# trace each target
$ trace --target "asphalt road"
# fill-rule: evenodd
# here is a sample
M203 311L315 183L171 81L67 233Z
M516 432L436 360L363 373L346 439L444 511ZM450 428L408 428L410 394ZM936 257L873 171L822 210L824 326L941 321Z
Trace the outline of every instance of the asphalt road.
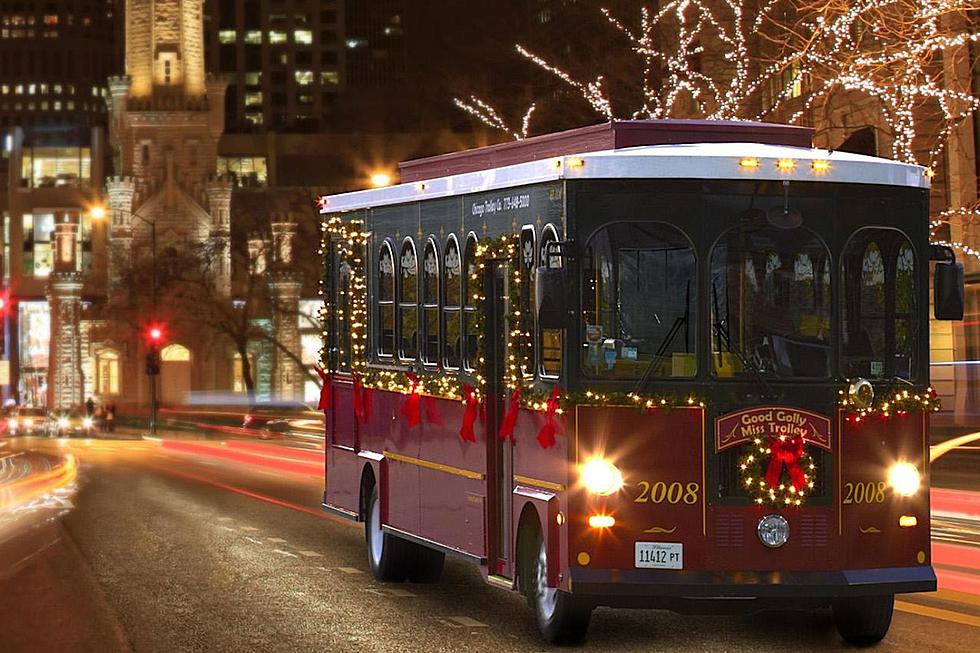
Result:
M223 462L203 461L144 442L82 442L67 445L79 458L80 474L70 510L45 513L19 540L18 564L0 573L0 651L421 651L544 651L523 598L484 584L477 569L461 561L448 560L443 580L433 585L381 585L368 573L361 527L320 513L321 482L314 477L244 468ZM584 651L787 651L844 649L827 613L770 612L740 617L693 617L664 612L598 609ZM889 636L875 651L967 651L980 649L980 597L943 592L937 595L902 597ZM21 446L67 448L53 443L25 442Z

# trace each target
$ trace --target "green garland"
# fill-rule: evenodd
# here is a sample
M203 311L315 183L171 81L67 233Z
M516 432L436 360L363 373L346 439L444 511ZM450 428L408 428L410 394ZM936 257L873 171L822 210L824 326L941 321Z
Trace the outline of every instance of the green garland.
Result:
M882 419L890 419L893 415L902 416L912 413L927 412L938 412L941 408L941 401L932 387L897 390L886 396L876 398L869 406L864 406L849 395L846 388L839 390L839 406L850 422L857 423L865 419L876 416Z

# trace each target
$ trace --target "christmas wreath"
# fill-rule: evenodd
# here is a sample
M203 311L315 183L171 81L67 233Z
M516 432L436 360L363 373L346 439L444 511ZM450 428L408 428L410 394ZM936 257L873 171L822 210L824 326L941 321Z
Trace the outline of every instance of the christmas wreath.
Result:
M761 505L767 503L778 506L800 506L813 488L816 468L812 458L807 452L803 438L799 436L794 437L782 435L764 438L755 438L752 443L745 446L739 464L743 488L754 498L754 502Z

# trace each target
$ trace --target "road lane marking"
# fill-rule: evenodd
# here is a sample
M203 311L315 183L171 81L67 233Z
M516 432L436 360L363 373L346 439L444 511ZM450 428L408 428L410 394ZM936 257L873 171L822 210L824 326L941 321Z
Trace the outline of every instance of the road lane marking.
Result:
M364 573L360 569L348 567L338 567L337 569L343 573L350 574L357 574Z
M895 609L901 611L927 617L975 627L980 627L980 617L975 616L944 609L901 601L895 601Z
M244 536L246 540L255 544L264 545L264 544L261 540L247 536Z
M298 558L298 556L297 555L287 551L280 549L274 549L273 552L274 553L294 558Z
M415 598L417 595L409 591L401 589L392 589L384 588L386 589L365 588L363 591L382 596L387 596L405 598Z
M315 551L305 550L300 550L299 554L309 558L318 557L322 557L321 553Z
M285 543L286 541L285 539L276 537L269 537L268 536L267 541L274 543Z
M238 531L234 528L227 526L221 526L222 529L229 532L236 532Z
M252 532L260 530L256 527L248 526L244 526L240 528L242 529L240 530Z
M484 628L489 625L466 616L450 616L445 618L447 620L456 627Z

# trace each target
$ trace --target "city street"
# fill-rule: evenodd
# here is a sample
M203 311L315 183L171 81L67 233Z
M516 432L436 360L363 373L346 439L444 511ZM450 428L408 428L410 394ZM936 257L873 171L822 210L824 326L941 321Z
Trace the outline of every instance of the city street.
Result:
M22 440L9 446L63 454L70 450L78 459L77 490L66 513L64 504L18 538L21 563L4 571L0 593L0 648L6 651L70 650L113 651L257 650L306 651L535 651L544 649L524 599L484 584L477 569L457 560L448 560L442 581L432 585L381 585L372 579L366 563L362 527L320 513L321 480L297 464L287 470L290 451L270 466L250 464L242 457L188 455L197 442L171 447L160 441L86 441ZM595 612L586 650L726 651L844 649L828 614L767 613L735 617L694 617L663 612L600 609ZM900 597L891 630L878 651L964 651L980 647L980 596L942 590L936 595Z

